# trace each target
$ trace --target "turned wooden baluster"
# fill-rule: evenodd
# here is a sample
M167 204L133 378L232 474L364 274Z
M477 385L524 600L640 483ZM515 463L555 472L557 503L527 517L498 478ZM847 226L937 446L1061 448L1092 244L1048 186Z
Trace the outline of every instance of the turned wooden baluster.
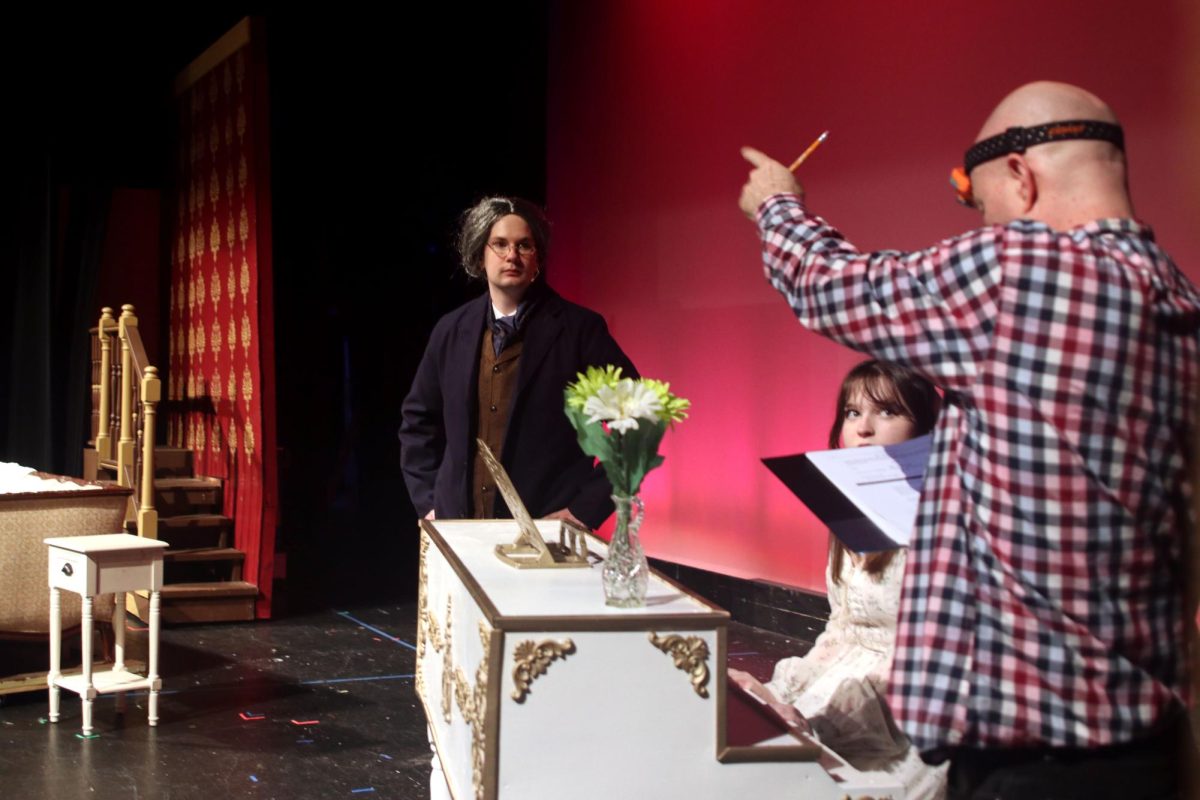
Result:
M114 323L111 307L103 307L97 330L101 352L99 406L99 421L95 444L95 450L99 460L109 460L112 455L112 445L110 432L111 418L112 343L106 329Z
M124 304L119 321L119 333L121 344L121 393L120 430L118 446L118 482L121 487L132 487L132 473L127 471L132 469L134 458L133 407L133 388L134 372L132 364L132 350L127 332L129 328L138 326L133 305Z
M141 384L142 424L142 456L141 463L140 500L137 518L138 535L153 539L157 539L157 513L154 503L155 458L154 453L156 407L161 398L161 381L158 376L156 367L147 366Z

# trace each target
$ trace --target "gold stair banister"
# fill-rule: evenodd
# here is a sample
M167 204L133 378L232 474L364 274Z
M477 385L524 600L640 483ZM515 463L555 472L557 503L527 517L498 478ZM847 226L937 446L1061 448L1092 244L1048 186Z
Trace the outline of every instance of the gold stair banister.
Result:
M107 333L113 324L110 308L103 309L97 333L100 338L101 356L100 429L94 442L98 460L111 461L111 436L105 419L119 391L119 435L116 451L116 468L118 485L133 488L130 518L136 519L138 535L157 539L157 515L154 490L155 462L154 454L156 408L161 399L161 382L155 367L149 365L138 327L134 305L124 304L116 324L120 345L119 367L112 369L112 347Z

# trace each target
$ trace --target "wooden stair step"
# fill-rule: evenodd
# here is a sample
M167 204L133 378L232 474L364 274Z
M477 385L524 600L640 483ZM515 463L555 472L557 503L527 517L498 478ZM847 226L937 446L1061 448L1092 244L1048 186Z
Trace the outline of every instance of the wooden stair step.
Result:
M161 596L164 602L185 599L224 597L257 597L258 591L256 585L243 581L230 581L226 582L202 582L165 585L161 591Z
M187 562L228 561L244 561L246 555L243 551L227 547L206 547L207 548L169 549L164 552L164 560L180 563Z
M210 548L170 549L164 553L164 583L170 585L205 581L236 582L242 580L245 553L234 548L224 547L208 547Z
M220 514L184 514L158 518L158 538L163 541L167 541L173 550L185 550L203 548L223 548L231 545L233 519Z
M222 481L215 478L170 477L155 479L156 506L160 518L181 515L186 515L207 512L217 513L221 510L222 496Z
M161 620L167 624L198 623L253 620L258 590L255 585L242 581L186 583L165 585L161 591ZM137 607L137 615L145 621L149 618L149 600L141 591L133 594Z
M193 549L216 547L229 547L233 542L233 519L216 513L183 513L185 514L158 518L158 539L168 543L175 551L186 551Z
M190 477L194 475L193 456L193 450L186 448L176 448L161 446L156 446L154 452L156 477Z

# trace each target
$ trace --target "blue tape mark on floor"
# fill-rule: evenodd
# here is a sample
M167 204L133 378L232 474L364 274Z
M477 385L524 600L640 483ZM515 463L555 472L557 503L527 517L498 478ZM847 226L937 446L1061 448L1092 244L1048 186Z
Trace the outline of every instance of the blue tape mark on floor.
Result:
M363 621L356 618L347 612L342 611L338 611L337 614L355 623L368 630L392 641L416 652L416 646L383 631Z
M414 674L394 674L390 675L369 676L308 680L299 682L299 685L337 684L341 683L383 680L393 680L410 679L414 678Z

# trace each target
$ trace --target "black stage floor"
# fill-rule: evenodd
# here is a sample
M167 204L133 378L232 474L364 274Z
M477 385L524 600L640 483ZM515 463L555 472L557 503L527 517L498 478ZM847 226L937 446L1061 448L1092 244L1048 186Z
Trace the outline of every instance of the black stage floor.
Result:
M274 621L173 627L161 633L160 671L163 681L157 729L146 726L145 694L131 695L123 718L117 714L113 696L101 696L94 705L95 739L80 739L81 708L77 696L63 691L60 722L48 723L45 691L0 697L0 798L7 800L107 800L113 798L140 800L209 800L216 797L293 798L427 798L430 755L423 714L413 690L415 603L318 611ZM779 656L800 654L810 645L734 623L729 634L729 663L766 679ZM128 647L132 658L145 658L145 631L131 626Z

